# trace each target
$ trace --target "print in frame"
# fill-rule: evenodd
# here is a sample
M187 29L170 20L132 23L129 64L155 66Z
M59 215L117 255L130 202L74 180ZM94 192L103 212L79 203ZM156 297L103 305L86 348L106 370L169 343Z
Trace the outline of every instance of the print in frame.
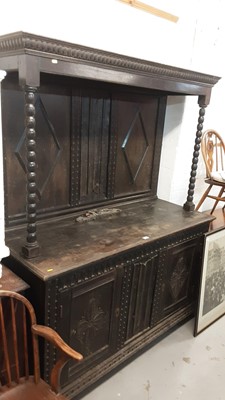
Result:
M222 228L205 235L204 251L200 287L198 309L195 326L195 336L223 315L225 314L225 229Z

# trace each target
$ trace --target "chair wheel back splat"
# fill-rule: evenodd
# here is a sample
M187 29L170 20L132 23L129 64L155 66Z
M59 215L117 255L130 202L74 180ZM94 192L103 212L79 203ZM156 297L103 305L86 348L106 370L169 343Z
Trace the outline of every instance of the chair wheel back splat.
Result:
M196 207L197 211L201 206L206 198L210 198L214 200L214 203L211 212L212 215L218 203L221 201L225 202L225 198L224 194L225 188L225 170L224 166L225 160L225 145L223 140L219 133L214 130L208 130L203 133L201 144L201 149L206 169L206 175L205 182L208 186ZM212 193L210 190L217 186L217 194Z

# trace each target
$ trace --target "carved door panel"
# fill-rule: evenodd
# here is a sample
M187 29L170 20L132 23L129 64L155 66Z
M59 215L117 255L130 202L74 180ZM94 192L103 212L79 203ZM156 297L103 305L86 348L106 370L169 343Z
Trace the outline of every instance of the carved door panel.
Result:
M124 272L122 288L121 310L119 331L118 340L118 347L120 348L136 335L149 328L150 324L156 277L157 272L158 256L157 252L156 252L148 256L143 257L133 263L131 263L124 267Z
M200 240L194 239L181 244L175 245L160 253L159 264L159 269L157 278L155 294L152 317L151 326L153 326L163 319L189 305L193 302L196 292L195 290L197 285L200 268L201 256L201 250L202 246Z
M117 332L118 319L120 312L120 293L121 269L114 269L114 270L82 284L71 290L67 295L62 294L61 303L64 303L66 308L64 317L61 321L61 326L64 331L64 337L66 336L70 346L82 353L84 357L84 361L80 364L69 363L63 372L62 377L62 383L71 381L78 377L86 369L94 366L114 352L115 348ZM70 308L68 305L68 296L70 299ZM65 335L66 330L68 335Z

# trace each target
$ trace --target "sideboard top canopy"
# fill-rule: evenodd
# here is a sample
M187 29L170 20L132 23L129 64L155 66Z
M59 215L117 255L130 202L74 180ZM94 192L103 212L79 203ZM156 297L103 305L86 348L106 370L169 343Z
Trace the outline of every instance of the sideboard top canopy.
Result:
M23 32L18 32L0 36L0 68L9 71L13 71L18 70L20 83L21 85L40 86L40 72L69 76L137 87L163 91L167 93L202 96L209 102L212 87L219 81L219 77L184 69L130 57L66 42Z

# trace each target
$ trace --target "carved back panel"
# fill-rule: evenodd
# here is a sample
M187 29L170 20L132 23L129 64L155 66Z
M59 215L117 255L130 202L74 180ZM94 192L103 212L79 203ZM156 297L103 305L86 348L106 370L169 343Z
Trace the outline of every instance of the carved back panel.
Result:
M131 199L135 196L147 196L155 197L156 193L166 101L166 97L143 89L126 88L120 85L112 85L62 77L56 77L42 74L40 87L35 99L35 110L37 141L37 184L38 218L89 208L114 202L118 199ZM26 187L26 138L24 126L24 95L17 82L17 75L10 72L4 82L2 91L3 121L5 164L6 222L8 226L25 221ZM11 112L12 108L16 117L12 118Z

